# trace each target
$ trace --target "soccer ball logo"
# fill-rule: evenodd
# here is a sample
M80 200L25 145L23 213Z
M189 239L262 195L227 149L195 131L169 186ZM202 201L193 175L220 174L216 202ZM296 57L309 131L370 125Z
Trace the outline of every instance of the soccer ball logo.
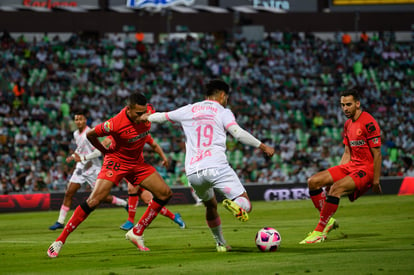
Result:
M279 250L281 242L281 236L279 232L275 229L270 227L264 227L257 232L255 239L256 244L259 250L263 252L273 252Z

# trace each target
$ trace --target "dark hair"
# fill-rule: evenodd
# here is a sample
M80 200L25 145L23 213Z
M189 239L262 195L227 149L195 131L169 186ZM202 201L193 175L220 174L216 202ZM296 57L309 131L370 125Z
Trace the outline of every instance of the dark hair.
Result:
M141 105L143 106L147 104L147 100L146 98L143 94L139 93L134 93L130 95L127 102L128 104L128 105L132 106L138 104L136 105Z
M356 101L360 101L360 94L358 90L354 89L347 89L349 90L342 91L340 94L341 98L343 95L344 97L349 96L353 96L354 100Z
M206 89L205 95L208 96L214 95L215 94L221 91L223 91L227 94L229 94L230 88L228 84L222 80L220 79L215 79L211 80L205 85Z
M79 115L84 116L86 119L86 111L82 109L79 109L74 111L74 116Z

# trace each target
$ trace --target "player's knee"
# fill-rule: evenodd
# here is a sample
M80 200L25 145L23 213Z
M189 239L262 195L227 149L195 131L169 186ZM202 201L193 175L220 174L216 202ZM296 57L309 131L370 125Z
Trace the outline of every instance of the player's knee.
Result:
M172 190L169 188L167 188L162 191L163 192L158 192L157 197L159 199L165 201L169 201L171 198L173 194Z
M314 190L319 188L317 182L318 184L318 182L315 176L311 176L311 177L307 179L307 183L310 190Z

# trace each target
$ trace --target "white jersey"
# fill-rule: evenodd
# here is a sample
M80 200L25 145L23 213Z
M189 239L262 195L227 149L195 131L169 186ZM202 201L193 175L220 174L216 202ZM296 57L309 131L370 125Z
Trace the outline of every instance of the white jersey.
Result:
M234 115L231 110L225 108L216 101L206 100L194 104L190 104L173 111L166 113L167 119L171 121L180 123L184 131L186 138L186 153L185 164L186 174L190 175L199 171L210 168L217 168L224 167L229 165L225 154L226 148L226 129L232 125L237 124Z
M74 139L76 143L77 147L75 151L77 153L82 156L86 155L96 150L94 146L90 143L86 136L86 134L90 129L87 125L86 128L80 134L79 130L77 130L73 133ZM90 160L85 163L79 162L77 162L76 166L76 170L80 170L84 171L85 165L86 165L90 166L89 162L93 163L92 164L91 168L88 168L88 170L92 168L93 170L97 167L100 169L102 163L101 162L98 157Z

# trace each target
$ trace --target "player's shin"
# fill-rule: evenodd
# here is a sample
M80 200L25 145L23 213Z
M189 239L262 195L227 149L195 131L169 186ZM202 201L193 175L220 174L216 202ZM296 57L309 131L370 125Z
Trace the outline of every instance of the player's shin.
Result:
M315 190L309 190L310 197L315 207L316 208L317 208L320 213L322 209L326 199L326 195L322 188L319 189Z
M142 236L143 233L145 229L156 217L162 208L169 201L163 201L156 198L154 198L151 201L148 205L147 209L137 224L133 229L133 232L135 235Z
M69 235L72 232L83 222L94 209L95 208L90 208L86 202L86 201L82 203L75 209L75 210L72 216L68 222L60 235L57 239L56 241L62 241L62 243L65 243L66 239Z
M335 213L338 207L340 199L336 197L331 196L327 196L326 202L325 203L321 211L320 215L320 219L315 231L323 232L324 229L330 219Z

